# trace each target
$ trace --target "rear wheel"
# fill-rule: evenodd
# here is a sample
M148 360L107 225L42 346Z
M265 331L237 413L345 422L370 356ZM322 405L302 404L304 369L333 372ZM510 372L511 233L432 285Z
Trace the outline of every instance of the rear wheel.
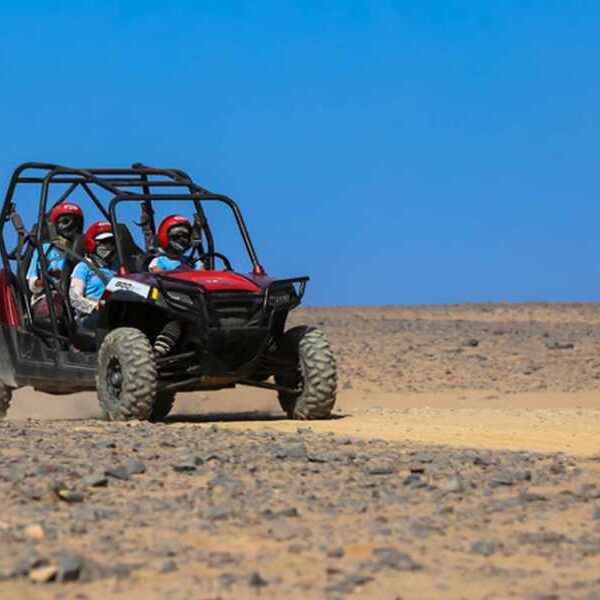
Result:
M282 354L294 361L295 367L286 372L275 375L276 384L297 390L295 392L279 391L279 400L282 408L291 419L322 419L330 416L336 400L337 380L336 362L325 334L317 328L303 326L293 328L283 334L279 342L279 348Z
M172 409L175 399L175 393L166 391L157 394L151 413L150 420L158 420L167 416Z
M96 383L99 402L104 416L109 420L146 420L151 417L156 395L156 383L157 375L153 349L148 339L140 330L129 327L114 329L105 337L99 350Z
M10 405L11 400L12 396L12 389L7 387L0 383L0 419L5 418Z

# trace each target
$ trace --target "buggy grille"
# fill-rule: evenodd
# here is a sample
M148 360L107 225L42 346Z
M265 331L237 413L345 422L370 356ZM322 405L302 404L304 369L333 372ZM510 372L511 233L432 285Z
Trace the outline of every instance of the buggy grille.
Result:
M214 324L224 328L234 328L260 325L262 313L262 308L263 298L262 294L257 294L245 292L239 292L235 293L211 293L210 299L213 310Z

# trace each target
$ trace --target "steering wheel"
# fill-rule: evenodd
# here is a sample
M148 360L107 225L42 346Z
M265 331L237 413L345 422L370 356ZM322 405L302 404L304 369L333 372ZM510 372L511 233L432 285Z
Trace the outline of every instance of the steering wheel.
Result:
M226 271L233 271L232 265L229 260L226 256L219 252L206 252L208 253L203 253L199 255L198 259L202 261L206 265L207 263L205 259L216 258L221 259L224 265Z

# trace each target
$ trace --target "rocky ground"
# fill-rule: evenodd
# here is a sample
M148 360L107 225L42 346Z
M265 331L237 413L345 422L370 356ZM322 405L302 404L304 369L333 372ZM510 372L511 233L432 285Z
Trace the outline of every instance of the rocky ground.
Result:
M50 415L50 400L23 389L0 429L0 598L222 598L269 597L304 598L457 598L600 599L600 402L596 403L595 355L600 356L600 306L471 306L454 307L304 309L295 319L322 323L339 355L342 412L328 422L301 423L284 420L271 402L252 396L256 412L240 413L240 405L202 396L184 398L165 423L106 423L94 418L94 404L83 397L80 417L25 419L27 412ZM463 397L473 404L468 410L455 408Z
M600 305L592 304L550 305L478 305L466 304L457 306L407 307L360 307L337 309L311 309L307 312L299 311L293 318L298 321L310 319L321 324L332 340L339 358L343 389L396 392L432 392L461 388L493 390L504 393L555 390L566 392L585 390L600 390Z

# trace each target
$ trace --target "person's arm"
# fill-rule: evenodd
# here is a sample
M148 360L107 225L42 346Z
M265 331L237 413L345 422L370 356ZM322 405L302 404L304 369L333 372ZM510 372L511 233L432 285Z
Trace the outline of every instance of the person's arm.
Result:
M70 285L69 296L72 306L78 311L87 314L89 314L97 308L98 301L84 296L86 282L78 279L72 279Z
M38 276L38 270L39 258L37 248L33 253L26 276L28 284L29 290L34 294L39 293L43 288L43 283Z
M97 308L98 301L94 299L85 297L86 277L86 265L83 263L79 263L74 270L70 283L69 294L71 305L78 311L82 313L89 314Z

